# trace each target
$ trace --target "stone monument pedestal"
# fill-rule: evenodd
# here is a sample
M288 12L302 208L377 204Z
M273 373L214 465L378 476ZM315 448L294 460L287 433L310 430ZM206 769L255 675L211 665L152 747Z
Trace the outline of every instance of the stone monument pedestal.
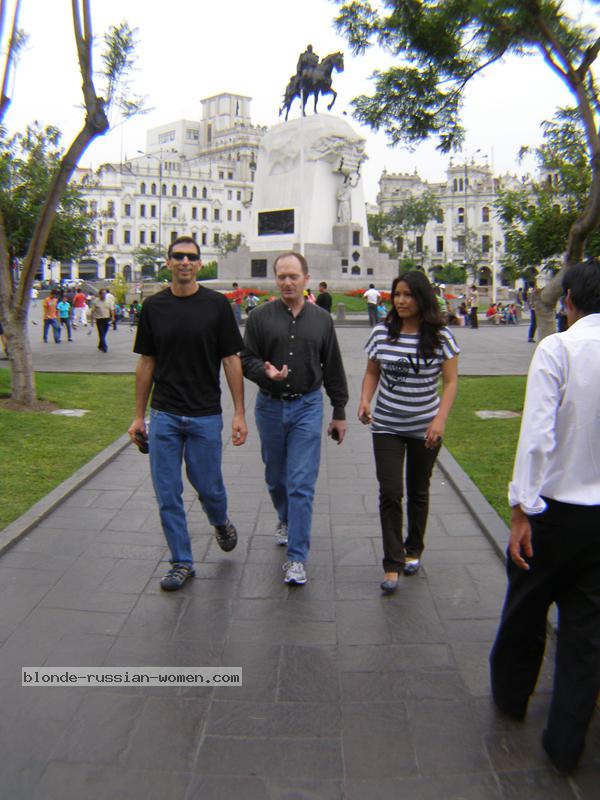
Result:
M259 148L250 226L245 245L219 262L219 278L237 280L272 278L272 264L278 253L293 250L303 253L308 261L313 279L324 280L346 279L391 281L397 270L397 262L369 246L367 222L360 170L363 161L365 140L354 132L346 120L329 114L316 114L274 126L264 135Z

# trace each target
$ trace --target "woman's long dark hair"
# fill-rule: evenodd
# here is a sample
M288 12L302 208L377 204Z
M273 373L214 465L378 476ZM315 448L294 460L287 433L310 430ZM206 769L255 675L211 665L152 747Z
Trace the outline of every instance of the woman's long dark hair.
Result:
M391 291L391 298L392 306L386 317L385 322L390 340L397 340L402 330L402 320L397 313L394 303L394 294L398 284L402 282L406 283L417 304L421 318L421 323L419 337L419 353L426 358L433 358L436 348L441 345L440 330L444 325L436 296L432 286L425 274L418 270L411 270L393 280Z

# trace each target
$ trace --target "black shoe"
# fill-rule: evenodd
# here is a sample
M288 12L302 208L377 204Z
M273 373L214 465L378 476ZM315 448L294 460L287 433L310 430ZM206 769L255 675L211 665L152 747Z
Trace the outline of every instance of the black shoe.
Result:
M380 587L383 593L387 595L392 594L397 590L398 586L398 579L394 580L390 580L386 579L380 583Z
M542 734L542 746L551 762L556 773L562 776L568 776L573 772L577 765L577 760L573 761L568 761L562 760L556 757L549 742L549 733L547 729L545 729Z
M182 563L175 562L165 576L161 579L160 584L161 588L165 591L175 591L181 588L188 579L195 576L195 571L191 565Z
M238 539L236 528L228 518L225 523L222 525L215 526L215 537L218 544L221 549L226 552L230 552L236 547Z

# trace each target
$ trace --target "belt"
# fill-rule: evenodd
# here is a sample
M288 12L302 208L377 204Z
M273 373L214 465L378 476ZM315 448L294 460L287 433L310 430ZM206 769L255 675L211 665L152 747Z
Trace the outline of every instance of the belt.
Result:
M264 395L272 399L284 401L292 401L300 398L304 396L302 393L293 393L275 394L262 389L259 391Z

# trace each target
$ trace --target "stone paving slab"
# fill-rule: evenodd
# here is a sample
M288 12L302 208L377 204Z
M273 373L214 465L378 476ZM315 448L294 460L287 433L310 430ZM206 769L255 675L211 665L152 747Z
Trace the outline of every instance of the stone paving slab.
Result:
M381 547L376 508L377 490L369 434L353 417L364 361L353 330L340 336L352 387L349 437L341 448L324 438L308 582L302 589L283 585L281 567L285 552L271 541L275 518L263 482L258 439L250 412L251 435L243 450L225 446L224 467L234 521L239 524L240 544L230 555L220 551L192 490L186 490L198 576L179 593L161 593L157 582L169 559L152 498L147 459L121 440L85 482L58 493L37 520L28 518L25 534L0 557L0 782L2 796L26 800L203 798L358 800L395 797L422 800L501 800L542 797L575 800L597 799L600 776L600 722L595 717L580 770L569 780L552 772L539 744L550 693L552 643L526 722L518 724L498 716L489 698L487 659L506 587L501 552L508 532L446 452L433 475L431 512L424 566L419 575L402 580L396 596L382 597L379 590ZM21 688L21 666L104 666L243 666L243 687Z

